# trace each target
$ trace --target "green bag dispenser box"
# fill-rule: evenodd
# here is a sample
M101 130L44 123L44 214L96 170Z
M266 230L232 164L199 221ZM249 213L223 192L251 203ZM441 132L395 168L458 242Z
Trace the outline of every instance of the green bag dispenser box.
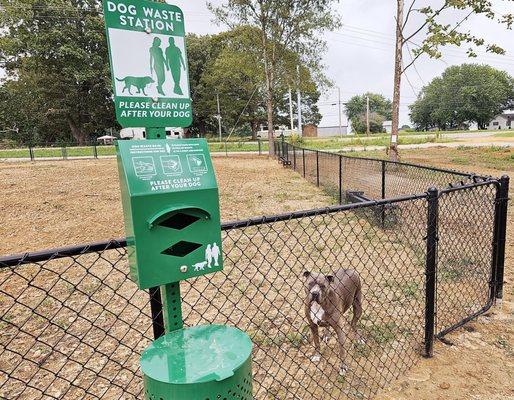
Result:
M219 194L212 162L209 154L207 142L203 139L177 140L158 139L147 141L117 141L118 164L129 254L129 261L132 279L143 289L164 285L222 270L221 229L219 207Z

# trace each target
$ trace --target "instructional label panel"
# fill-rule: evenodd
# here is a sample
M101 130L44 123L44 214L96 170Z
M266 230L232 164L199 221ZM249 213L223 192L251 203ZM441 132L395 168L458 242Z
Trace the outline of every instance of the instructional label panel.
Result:
M121 159L125 166L125 171L129 174L130 192L136 194L198 190L216 187L215 175L209 153L207 142L203 139L184 140L120 141L118 146Z

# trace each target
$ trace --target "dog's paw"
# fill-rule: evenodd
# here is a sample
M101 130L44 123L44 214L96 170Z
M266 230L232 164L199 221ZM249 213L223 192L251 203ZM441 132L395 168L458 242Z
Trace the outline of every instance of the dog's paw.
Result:
M315 355L310 358L311 362L315 362L316 363L320 361L321 360L321 356L318 354Z
M349 369L345 364L342 364L339 370L339 375L341 376L345 376L347 373Z

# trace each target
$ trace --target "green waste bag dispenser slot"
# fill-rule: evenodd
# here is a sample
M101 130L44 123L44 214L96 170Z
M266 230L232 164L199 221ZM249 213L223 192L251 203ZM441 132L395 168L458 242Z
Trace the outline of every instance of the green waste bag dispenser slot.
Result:
M220 271L223 267L218 188L206 140L201 139L179 140L154 139L146 141L117 141L117 156L127 239L130 274L141 290L160 286L166 334L155 341L142 353L141 362L145 388L144 395L145 400L183 400L252 399L251 355L252 347L251 341L247 334L233 327L214 325L183 328L180 289L180 281Z
M117 141L118 163L121 180L122 201L125 212L125 223L128 245L130 246L129 257L131 276L141 290L168 284L222 270L223 264L221 249L221 232L218 188L206 141L202 139L184 140L163 140L145 141Z

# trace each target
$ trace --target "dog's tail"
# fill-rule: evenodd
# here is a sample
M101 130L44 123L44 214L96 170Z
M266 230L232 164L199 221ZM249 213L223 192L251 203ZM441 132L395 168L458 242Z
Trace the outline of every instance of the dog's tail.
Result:
M123 79L116 78L117 81L124 82L126 78L121 78Z

